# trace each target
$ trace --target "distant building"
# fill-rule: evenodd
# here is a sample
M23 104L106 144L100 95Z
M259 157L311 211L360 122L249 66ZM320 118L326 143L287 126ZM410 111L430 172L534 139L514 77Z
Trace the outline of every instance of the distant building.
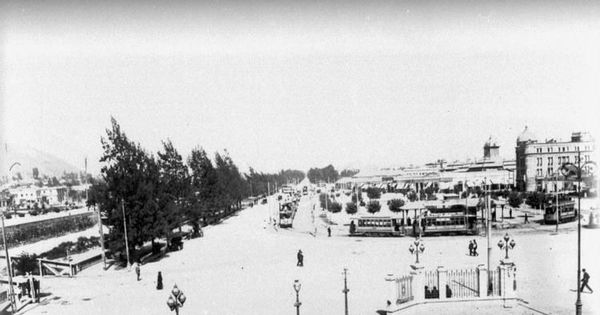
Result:
M573 132L570 141L560 141L553 139L547 140L543 142L539 142L535 135L526 127L516 140L516 185L518 190L525 191L550 191L555 189L546 184L559 173L560 167L565 163L577 163L578 151L581 157L581 164L592 160L592 156L595 149L595 142L589 133L579 132ZM565 182L560 182L558 190L564 189Z

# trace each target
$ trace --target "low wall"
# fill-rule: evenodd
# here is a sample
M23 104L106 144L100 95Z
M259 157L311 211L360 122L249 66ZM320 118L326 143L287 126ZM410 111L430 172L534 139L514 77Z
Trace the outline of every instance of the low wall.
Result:
M92 211L83 213L37 221L10 226L6 226L6 241L9 248L19 246L62 235L73 232L81 231L92 227L97 224L97 215Z

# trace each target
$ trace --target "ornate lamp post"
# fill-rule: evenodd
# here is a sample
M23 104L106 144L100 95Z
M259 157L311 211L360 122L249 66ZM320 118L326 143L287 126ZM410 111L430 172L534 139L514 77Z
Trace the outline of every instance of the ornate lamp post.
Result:
M300 313L300 307L302 303L299 300L299 292L301 288L301 282L300 284L299 280L294 280L293 287L296 293L296 303L295 301L294 306L296 309L296 314L299 315Z
M515 243L514 239L510 239L510 238L507 232L504 237L498 242L498 246L501 250L505 250L506 251L505 258L507 261L509 258L508 253L509 249L513 250L516 245L516 241Z
M571 163L566 163L561 166L560 170L563 175L566 179L569 176L576 175L578 183L577 187L578 205L578 209L577 213L578 221L577 235L578 235L577 247L578 251L577 258L577 290L576 313L578 315L582 315L582 306L580 290L581 274L581 177L582 169L588 165L596 165L596 162L589 161L581 165L581 154L578 148L577 166Z
M183 307L184 304L186 300L186 296L183 293L177 286L176 284L175 284L167 301L167 304L171 311L175 310L176 314L177 315L179 314L179 308Z
M415 240L413 244L410 245L409 248L410 253L416 255L416 264L419 264L419 253L423 253L425 249L424 243L422 242L420 238L419 238Z

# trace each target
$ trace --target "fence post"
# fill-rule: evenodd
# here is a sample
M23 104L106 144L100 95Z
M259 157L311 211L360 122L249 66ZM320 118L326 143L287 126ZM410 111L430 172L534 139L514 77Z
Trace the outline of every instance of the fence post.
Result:
M425 282L423 270L424 266L415 264L416 265L411 265L411 273L413 280L412 290L415 302L421 302L425 300Z
M397 290L397 277L392 274L387 274L385 278L385 280L389 282L388 300L394 304L392 305L397 305L398 295L399 297Z
M515 264L509 261L501 261L500 269L501 289L501 294L503 298L507 298L511 299L516 297L516 289L513 285L514 281L516 281L515 277L516 275L515 268L516 270Z
M487 296L488 288L488 277L487 268L483 265L478 265L477 269L478 275L478 292L479 297L485 297Z
M43 277L43 274L42 263L41 259L38 258L39 269L40 277Z
M438 266L437 272L438 272L438 284L439 299L444 301L447 297L446 288L446 284L448 283L447 278L447 271L444 266Z

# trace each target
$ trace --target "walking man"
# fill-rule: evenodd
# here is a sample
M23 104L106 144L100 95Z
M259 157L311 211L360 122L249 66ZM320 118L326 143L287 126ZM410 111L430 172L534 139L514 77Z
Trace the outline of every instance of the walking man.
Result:
M331 230L330 226L327 227L328 237L331 237Z
M590 277L585 268L581 270L583 271L583 277L581 281L581 285L580 292L583 292L584 288L586 288L591 292L589 293L593 293L593 291L589 285L588 284L589 279Z
M141 271L140 268L140 264L138 261L135 266L135 270L137 277L137 281L140 281L140 275Z
M474 256L478 256L477 249L478 246L476 241L474 238L473 243L473 254Z
M472 239L469 243L468 247L469 249L469 255L471 256L475 255L473 253L474 244L473 246L473 242Z
M524 224L528 224L529 222L528 217L528 213L526 212L525 211Z
M297 254L297 266L302 267L303 265L303 255L301 250L299 250Z

